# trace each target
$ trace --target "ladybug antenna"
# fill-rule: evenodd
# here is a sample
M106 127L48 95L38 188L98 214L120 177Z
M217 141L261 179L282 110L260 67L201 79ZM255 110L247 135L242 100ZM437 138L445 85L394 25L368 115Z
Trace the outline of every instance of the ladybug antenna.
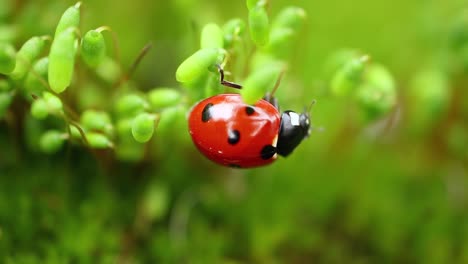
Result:
M280 85L280 84L285 72L286 71L282 70L279 75L272 90L269 95L271 97L273 97L275 93Z
M317 100L313 99L310 104L306 107L305 106L304 112L308 114L311 112L312 108L316 103L316 101Z
M309 119L310 121L310 113L313 107L316 103L316 101L314 98L309 105L305 107L304 108L304 113ZM313 126L315 125L310 124L309 130L307 134L307 138L309 136L312 131L324 132L325 130L326 129L322 126Z
M279 110L279 105L276 98L275 99L274 94L277 90L280 84L283 77L285 71L283 70L282 70L279 75L273 88L271 92L267 92L263 99L269 102Z

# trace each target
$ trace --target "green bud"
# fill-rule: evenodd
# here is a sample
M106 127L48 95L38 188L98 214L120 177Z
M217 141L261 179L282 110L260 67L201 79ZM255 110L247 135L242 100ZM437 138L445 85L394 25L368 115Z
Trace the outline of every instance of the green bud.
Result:
M31 115L35 118L40 120L45 119L48 115L49 113L47 104L43 98L39 98L35 100L34 100L31 105Z
M268 67L268 65L281 63L280 61L271 54L263 51L258 51L253 54L253 55L250 62L250 68L253 69L259 69L264 67Z
M159 182L157 182L150 185L145 192L145 194L142 203L142 208L144 216L150 221L160 220L167 212L169 204L169 191L166 185Z
M219 75L211 74L208 77L207 75L206 81L204 85L205 89L204 90L204 96L205 98L208 97L218 94L222 93L225 89L225 87L224 86L220 84Z
M282 28L286 29L290 29L296 32L300 30L306 18L306 14L305 10L299 7L291 6L283 9L274 19L272 23L272 28L275 29Z
M136 144L132 134L132 125L135 118L127 118L125 119L117 120L116 129L118 137L117 144L115 148L115 152L118 159L124 161L135 162L143 159L145 152L145 144Z
M248 76L244 83L243 87L240 92L243 99L247 104L253 104L264 96L267 92L271 91L274 87L276 82L280 76L281 73L284 68L282 64L278 63L272 63L274 64L266 65L263 67L258 69Z
M47 105L47 106L49 113L61 113L63 109L63 105L60 99L60 98L49 92L44 92L43 95L44 100Z
M415 75L411 81L407 96L410 103L408 106L409 121L412 127L419 131L427 130L445 115L448 109L451 96L451 91L446 74L436 69L429 69L421 71Z
M120 67L118 63L116 61L109 57L105 56L100 63L96 66L95 70L98 76L102 79L108 83L114 83L118 81L121 76L122 72Z
M63 14L60 19L57 25L55 33L55 37L56 37L70 28L77 28L79 27L80 19L80 10L81 2L77 2L74 6L69 7Z
M78 109L84 110L87 109L96 109L94 108L103 109L107 109L109 105L113 103L109 99L109 95L107 90L100 87L96 84L91 82L80 85L80 91L77 95L77 103Z
M0 119L3 118L7 111L13 100L14 94L10 92L0 92Z
M267 51L271 54L275 54L275 57L284 59L288 57L292 50L292 44L294 40L295 35L294 31L288 28L278 28L272 30L270 37L270 41L267 47Z
M208 23L210 24L207 24L203 27L201 35L200 42L201 49L208 48L223 48L224 42L223 36L223 32L220 27L216 24L212 23Z
M114 146L112 142L108 137L103 134L95 132L86 132L86 138L90 147L98 149L114 148L112 147Z
M260 46L264 46L268 44L270 31L269 26L269 22L268 15L264 6L258 5L253 8L249 10L249 26L250 34L251 38L256 45Z
M208 69L214 65L222 63L219 60L221 50L216 48L209 48L205 49L201 49L196 52L180 64L176 72L176 78L178 82L185 83L190 83L195 81L205 73L206 73Z
M13 88L13 87L10 82L5 79L0 79L0 92L7 92L12 90Z
M49 130L42 135L40 139L40 149L44 152L48 154L52 154L58 152L62 147L64 142L67 138L67 134L65 134L62 132L54 130Z
M352 49L342 49L333 53L325 60L325 64L323 68L324 72L324 79L331 80L336 73L337 73L339 69L343 68L344 65L350 61L354 59L357 59L362 56L359 51Z
M249 10L250 10L255 7L260 5L261 6L265 6L267 4L267 0L246 0L246 5L248 9Z
M141 113L133 120L132 127L132 134L134 138L137 142L144 143L150 140L154 132L156 117L156 116L151 114L145 113Z
M174 106L182 102L182 96L179 91L169 88L156 88L148 92L148 99L152 109L156 110L160 110L160 109L169 107Z
M76 35L75 28L70 28L56 36L52 44L49 56L48 76L48 80L51 88L54 92L59 93L63 92L71 83L73 75L75 60L76 50L77 52L76 43L77 40Z
M69 126L70 130L70 134L71 138L76 139L81 139L82 137L82 136L79 130L76 126L70 125Z
M89 110L85 110L87 111L83 112L80 118L80 122L87 131L96 131L103 132L108 135L111 135L113 130L111 119L108 113L103 111Z
M16 51L14 47L11 44L7 43L0 43L0 73L8 75L9 74L14 70L16 63Z
M24 91L27 98L31 98L31 95L39 95L48 88L45 82L47 81L48 69L49 60L47 56L36 61L33 66L32 70L27 75L24 84L25 91Z
M359 58L355 58L347 62L340 68L337 71L333 77L331 83L331 91L333 95L338 96L349 96L358 86L362 81L362 77L365 67L366 63L368 60L368 56L363 56Z
M120 140L131 138L133 137L131 132L132 130L133 119L131 118L124 118L126 119L121 119L117 121L116 128L119 139Z
M160 114L159 120L158 124L156 128L156 133L166 136L177 128L179 128L180 121L185 121L185 108L181 106L175 106L177 107L172 107L164 109Z
M104 60L106 52L106 46L104 38L101 32L95 30L91 30L86 33L82 39L81 50L81 55L84 61L88 66L93 68L100 64Z
M133 138L131 138L131 141L120 141L116 147L115 150L118 160L130 162L135 162L139 161L143 159L145 155L145 149L146 149L144 144L135 144L135 142Z
M14 80L19 80L23 78L28 70L32 65L33 61L37 59L44 50L46 46L46 39L48 38L42 37L37 37L33 37L25 42L16 55L16 64L14 69L9 76Z
M236 18L230 20L224 24L222 29L224 33L224 48L231 48L235 40L239 38L244 32L246 27L245 23L242 19L238 18Z
M121 117L133 117L143 112L147 109L149 108L149 104L141 97L135 94L126 94L118 99L115 106L115 110L118 116Z
M370 121L379 118L393 109L396 104L396 89L394 79L393 77L387 69L381 65L373 64L366 69L363 78L364 83L357 88L356 95L356 99L363 112L365 120Z

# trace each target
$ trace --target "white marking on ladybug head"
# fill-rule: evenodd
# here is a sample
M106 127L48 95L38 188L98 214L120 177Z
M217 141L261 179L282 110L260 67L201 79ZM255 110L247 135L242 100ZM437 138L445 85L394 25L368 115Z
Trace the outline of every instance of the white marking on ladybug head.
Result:
M300 118L299 114L298 114L294 112L290 112L287 114L289 114L291 121L291 125L295 126L299 126L300 124Z

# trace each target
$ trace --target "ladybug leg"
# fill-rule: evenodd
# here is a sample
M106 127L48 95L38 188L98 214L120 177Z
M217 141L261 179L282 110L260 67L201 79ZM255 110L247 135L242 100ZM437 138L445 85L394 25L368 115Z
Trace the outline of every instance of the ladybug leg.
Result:
M279 111L280 111L279 105L278 101L276 97L274 97L272 93L268 92L263 98L263 99L271 104Z
M225 86L237 89L241 89L242 87L242 86L236 83L224 80L224 71L222 67L218 64L217 66L220 76L220 83Z

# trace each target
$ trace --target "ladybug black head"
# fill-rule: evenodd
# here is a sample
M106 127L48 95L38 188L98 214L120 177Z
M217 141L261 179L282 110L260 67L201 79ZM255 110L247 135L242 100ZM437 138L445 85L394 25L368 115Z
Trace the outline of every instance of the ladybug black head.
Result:
M310 125L310 115L306 112L300 114L289 110L282 113L277 145L277 153L282 156L287 156L300 144L302 140L310 135L311 128Z

